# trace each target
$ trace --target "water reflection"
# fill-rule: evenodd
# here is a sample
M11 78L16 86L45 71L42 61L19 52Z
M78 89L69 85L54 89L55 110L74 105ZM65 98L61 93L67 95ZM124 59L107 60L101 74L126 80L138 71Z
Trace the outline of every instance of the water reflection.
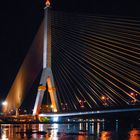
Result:
M100 124L101 123L97 122L97 134L99 137L100 129Z
M129 134L129 139L127 140L140 140L140 130L136 129L134 129L130 131Z
M79 123L65 124L21 124L17 125L1 124L0 127L0 139L3 140L20 140L18 139L27 140L84 140L88 139L97 140L117 140L115 139L121 140L123 134L123 139L132 140L140 140L140 130L138 129L132 129L133 124L125 125L128 127L123 128L120 121L116 123L116 121L110 122L106 121L102 121L98 120L99 121L89 122L91 121L87 122L89 123L82 121L78 124Z
M113 140L112 132L108 131L102 131L101 133L100 140Z
M58 134L57 136L58 130L58 124L52 124L52 129L50 133L50 139L53 140L58 140Z

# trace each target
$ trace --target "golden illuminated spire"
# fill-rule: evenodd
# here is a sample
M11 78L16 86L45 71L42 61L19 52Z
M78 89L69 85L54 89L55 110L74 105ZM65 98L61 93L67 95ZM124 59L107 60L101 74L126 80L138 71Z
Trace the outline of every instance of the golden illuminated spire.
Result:
M46 6L49 7L50 5L50 1L48 0L46 2Z

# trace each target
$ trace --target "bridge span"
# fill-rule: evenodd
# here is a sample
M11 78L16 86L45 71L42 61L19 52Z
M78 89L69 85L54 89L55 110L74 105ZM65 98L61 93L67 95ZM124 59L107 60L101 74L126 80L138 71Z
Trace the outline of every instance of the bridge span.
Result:
M140 108L131 108L129 109L118 109L104 110L91 111L83 112L78 112L64 113L43 113L38 115L41 117L68 117L69 116L70 117L75 116L90 115L104 114L111 113L118 113L131 112L140 111Z

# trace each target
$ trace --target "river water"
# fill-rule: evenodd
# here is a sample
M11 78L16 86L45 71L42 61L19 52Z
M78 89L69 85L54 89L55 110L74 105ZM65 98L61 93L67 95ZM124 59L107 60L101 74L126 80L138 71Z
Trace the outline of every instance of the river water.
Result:
M121 120L110 120L112 121L106 120L102 120L96 119L98 120L87 120L90 122L85 122L81 121L81 123L60 124L54 123L56 124L0 124L0 139L3 140L140 140L140 122L139 120L135 121Z

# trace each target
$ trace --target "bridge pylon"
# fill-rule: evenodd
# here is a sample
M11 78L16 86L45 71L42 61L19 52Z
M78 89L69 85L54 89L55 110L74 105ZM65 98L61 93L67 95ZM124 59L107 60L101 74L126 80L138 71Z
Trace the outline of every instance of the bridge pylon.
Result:
M34 107L33 112L33 114L34 116L39 114L40 109L44 94L44 93L46 89L46 85L48 86L48 90L50 97L51 101L52 109L53 112L57 112L59 110L58 99L56 93L54 82L53 74L51 68L51 27L50 14L50 4L49 0L47 0L46 3L46 7L44 9L44 36L43 53L43 69L38 90Z

